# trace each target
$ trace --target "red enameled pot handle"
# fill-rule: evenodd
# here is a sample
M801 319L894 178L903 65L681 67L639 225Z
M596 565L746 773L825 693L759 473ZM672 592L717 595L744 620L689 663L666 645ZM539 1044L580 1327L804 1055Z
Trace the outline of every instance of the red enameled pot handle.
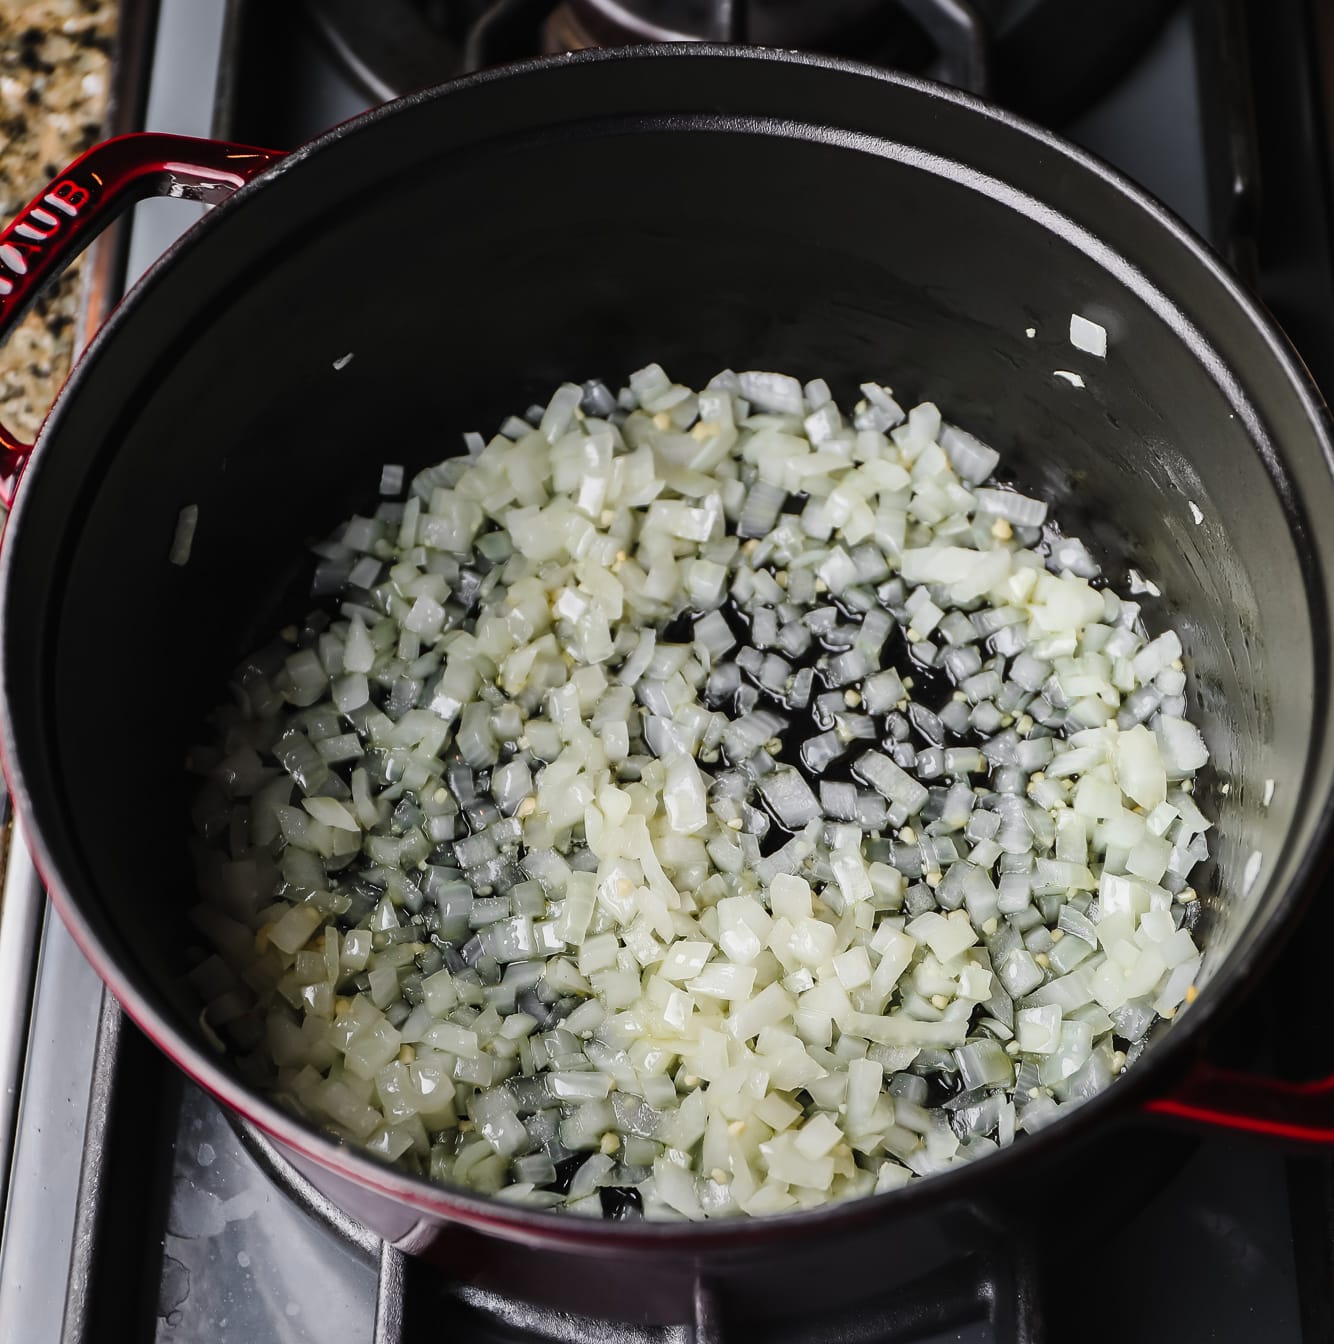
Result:
M216 205L284 156L281 152L168 134L144 133L123 136L100 143L78 158L24 208L0 236L0 344L7 339L43 286L57 275L123 210L138 200L157 195ZM8 507L32 447L0 425L0 504Z
M1334 1076L1303 1082L1292 1082L1221 1069L1199 1062L1169 1096L1150 1102L1145 1109L1152 1115L1186 1123L1195 1128L1234 1132L1307 1145L1334 1145Z

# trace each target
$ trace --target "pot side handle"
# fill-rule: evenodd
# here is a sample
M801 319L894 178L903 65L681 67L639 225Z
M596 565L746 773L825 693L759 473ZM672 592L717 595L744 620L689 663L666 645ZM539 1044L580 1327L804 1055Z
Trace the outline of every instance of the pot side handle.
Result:
M1169 1095L1149 1102L1145 1109L1152 1116L1183 1123L1197 1129L1232 1132L1303 1145L1334 1145L1334 1076L1307 1081L1295 1082L1223 1069L1199 1061Z
M212 204L222 201L284 156L281 152L177 135L140 132L99 143L75 160L24 208L0 235L0 344L7 340L45 284L59 275L110 222L136 201L155 195ZM0 425L0 504L9 508L20 476L33 447Z

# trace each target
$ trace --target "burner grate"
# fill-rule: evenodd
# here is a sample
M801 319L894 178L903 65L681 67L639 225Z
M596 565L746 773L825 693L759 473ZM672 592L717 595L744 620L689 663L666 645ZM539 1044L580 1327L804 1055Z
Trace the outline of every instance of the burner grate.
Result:
M988 1344L1045 1344L1034 1257L998 1254L990 1259L970 1258L894 1293L893 1297L837 1315L803 1318L759 1326L741 1313L730 1313L716 1294L704 1286L697 1290L694 1322L675 1326L648 1326L604 1321L534 1307L466 1286L452 1285L431 1268L388 1249L382 1261L380 1286L381 1318L386 1323L374 1344L417 1344L452 1328L452 1338L483 1344L510 1344L517 1339L539 1344L806 1344L911 1344L948 1339L966 1339Z
M356 0L304 0L305 12L316 31L369 98L383 100L484 65L585 46L680 40L735 41L827 51L938 79L1051 122L1063 123L1105 91L1138 58L1175 6L1167 0L959 0L679 0L417 0L381 0L373 7Z

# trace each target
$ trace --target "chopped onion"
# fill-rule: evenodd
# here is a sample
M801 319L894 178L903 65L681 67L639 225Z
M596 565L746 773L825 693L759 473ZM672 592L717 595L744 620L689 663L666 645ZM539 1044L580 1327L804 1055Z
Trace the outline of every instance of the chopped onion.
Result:
M1069 329L1069 341L1075 348L1102 358L1106 356L1107 346L1107 330L1099 324L1078 314L1071 314Z
M351 519L317 547L314 595L327 600L237 670L213 742L193 752L202 899L192 919L216 952L190 974L206 1006L200 1025L310 1123L406 1169L455 1186L538 1207L599 1214L629 1190L644 1218L760 1215L886 1189L989 1154L1107 1086L1154 1025L1193 999L1203 966L1186 884L1208 841L1191 782L1208 761L1199 731L1185 718L1187 682L1177 634L1147 639L1137 604L1094 582L1100 572L1087 548L1047 524L1043 502L993 483L1000 455L927 403L903 411L888 389L868 381L850 415L822 380L724 371L703 392L675 383L659 365L615 395L604 383L567 383L461 455L423 470L403 500ZM402 469L387 466L381 490L399 495Z
M197 505L187 505L180 510L177 520L169 557L170 563L179 566L185 566L189 561L198 520L199 510Z

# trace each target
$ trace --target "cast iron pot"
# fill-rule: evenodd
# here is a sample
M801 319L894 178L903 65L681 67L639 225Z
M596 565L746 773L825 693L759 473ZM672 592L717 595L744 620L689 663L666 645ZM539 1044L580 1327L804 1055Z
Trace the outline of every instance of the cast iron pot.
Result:
M1159 206L1094 160L1036 128L949 90L820 57L688 46L580 54L487 72L369 113L289 155L146 134L103 144L75 163L0 239L0 316L8 328L31 293L127 201L152 192L223 201L156 265L91 344L31 448L9 442L10 479L24 475L3 547L0 624L4 759L17 814L63 919L132 1018L190 1076L273 1138L318 1187L381 1235L483 1285L596 1315L669 1322L693 1317L698 1292L763 1301L774 1315L883 1290L996 1234L1050 1217L1049 1199L1077 1189L1090 1214L1170 1141L1145 1110L1316 1140L1334 1136L1324 1085L1288 1089L1192 1069L1207 1032L1294 924L1326 847L1334 750L1328 707L1334 533L1310 522L1334 516L1330 443L1320 400L1282 338L1224 267ZM1200 998L1111 1089L1046 1130L989 1159L878 1198L769 1219L706 1225L610 1224L516 1207L426 1184L328 1140L245 1087L198 1034L198 1007L182 980L191 894L183 756L237 656L302 608L303 542L373 498L382 461L421 467L567 378L620 378L652 359L687 381L733 365L826 376L845 397L863 377L885 378L909 401L928 397L1002 451L1007 472L1054 500L1054 515L1091 542L1115 583L1135 564L1163 589L1148 621L1179 628L1193 669L1192 699L1214 757L1215 861L1201 882L1208 958ZM1080 353L1067 340L1072 312L1108 329L1106 359ZM195 503L200 517L188 566L167 563L178 511Z

